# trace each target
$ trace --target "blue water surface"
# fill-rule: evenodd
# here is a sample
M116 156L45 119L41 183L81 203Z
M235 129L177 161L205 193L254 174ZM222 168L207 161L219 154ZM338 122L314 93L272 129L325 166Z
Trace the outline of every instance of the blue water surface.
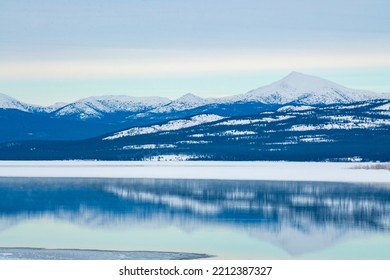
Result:
M390 184L257 181L143 179L90 179L68 178L0 178L0 247L23 247L120 250L136 250L205 253L221 259L390 259Z

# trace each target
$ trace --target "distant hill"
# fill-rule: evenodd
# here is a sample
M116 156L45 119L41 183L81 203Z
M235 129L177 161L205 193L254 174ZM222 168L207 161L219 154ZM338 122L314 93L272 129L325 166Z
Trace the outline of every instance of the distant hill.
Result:
M3 94L0 95L0 124L2 131L0 138L0 159L97 159L130 160L198 159L227 160L327 160L335 161L368 160L390 161L389 151L390 101L389 95L360 90L354 90L314 76L294 72L279 81L242 94L223 98L205 99L189 93L175 100L159 97L133 97L120 95L93 97L85 98L69 104L57 104L47 107L30 105Z

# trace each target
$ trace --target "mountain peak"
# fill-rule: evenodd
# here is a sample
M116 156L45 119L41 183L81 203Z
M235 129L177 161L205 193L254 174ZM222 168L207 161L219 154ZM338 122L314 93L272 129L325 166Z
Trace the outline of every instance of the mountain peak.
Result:
M328 88L344 88L344 87L335 83L322 78L293 71L285 77L278 81L270 85L279 86L283 88L288 87L292 89L298 89L309 92L314 92L319 89Z
M15 109L27 112L38 108L36 105L34 108L34 106L21 102L16 99L5 94L0 93L0 108L7 109Z
M191 93L188 93L175 100L175 102L184 103L196 103L203 102L204 100L204 99L196 95Z
M182 111L191 109L212 103L215 101L211 99L205 99L191 93L188 93L166 105L159 108L157 108L151 111L153 113L167 113L176 111Z
M5 94L1 93L0 94L0 101L16 100L16 99L9 96Z
M296 71L293 71L291 72L283 79L290 78L305 77L310 76Z
M291 102L308 105L313 104L321 104L348 103L379 98L380 98L380 95L367 91L350 89L336 83L318 77L297 72L291 72L289 75L269 85L258 88L242 95L236 96L236 100L243 100L260 102L268 104L286 104Z
M100 118L106 113L125 112L138 112L153 109L164 105L170 102L170 99L159 97L136 97L124 95L107 95L103 96L93 96L82 99L67 105L55 112L56 117L67 116L72 116L77 119Z

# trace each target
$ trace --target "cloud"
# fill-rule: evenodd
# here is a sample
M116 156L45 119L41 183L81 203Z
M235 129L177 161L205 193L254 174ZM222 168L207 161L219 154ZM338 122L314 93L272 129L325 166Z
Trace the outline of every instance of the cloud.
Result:
M390 66L390 52L369 52L365 51L345 52L317 52L301 51L289 52L273 50L205 50L201 51L181 50L123 50L120 49L102 53L96 53L85 58L76 56L59 59L13 59L3 60L0 64L0 80L15 80L26 79L30 80L59 79L90 79L159 76L170 76L191 75L213 73L232 73L270 70L315 69L345 68L384 67Z

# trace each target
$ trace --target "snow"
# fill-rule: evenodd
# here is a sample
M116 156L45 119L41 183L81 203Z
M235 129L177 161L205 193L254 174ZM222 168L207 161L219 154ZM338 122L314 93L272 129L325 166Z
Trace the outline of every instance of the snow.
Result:
M296 72L292 72L287 76L282 79L271 84L250 91L244 94L221 98L202 98L191 93L186 94L179 98L173 101L169 99L161 97L135 97L124 95L117 95L95 96L81 99L70 104L55 104L51 106L45 107L26 104L4 94L0 94L0 108L11 109L16 109L28 112L44 112L49 113L54 112L56 117L71 116L81 119L101 118L105 113L124 112L132 112L136 113L138 117L146 117L150 114L174 112L188 110L211 104L229 104L237 102L243 103L248 102L260 102L268 104L287 104L292 103L304 105L305 106L289 105L283 107L278 110L280 112L292 112L307 111L314 108L306 105L348 103L378 99L390 99L390 94L381 94L368 91L351 89L321 78ZM389 111L389 103L376 108L376 110ZM370 105L369 103L364 103L350 108L354 108ZM339 108L349 108L344 105Z
M74 249L53 249L31 248L0 248L0 260L158 260L172 260L195 259L211 257L209 255L203 254L174 252L132 251L118 251Z
M290 106L284 106L278 109L277 111L280 112L290 112L301 111L305 111L315 109L315 107L311 106L294 106L288 105Z
M234 136L251 135L256 135L257 133L253 131L249 131L247 130L243 131L235 130L230 130L226 131L220 134L220 135L227 136Z
M271 142L263 144L265 145L284 145L282 146L287 145L295 145L299 143L295 140L289 140L291 141L277 142Z
M285 104L295 102L308 105L319 104L349 103L367 100L389 98L389 96L385 94L380 94L368 91L351 89L321 78L296 72L293 72L284 78L269 85L258 88L241 95L225 98L225 102L236 102L251 101L260 102L268 104Z
M270 117L263 118L259 121L266 122L276 122L286 120L293 118L295 118L295 116L278 116L274 118Z
M201 138L201 137L205 137L205 134L192 134L194 135L190 135L190 137Z
M357 123L358 122L360 122L361 121L353 116L343 115L337 115L335 116L323 116L318 118L321 119L325 119L332 120L338 122L345 122L345 121Z
M322 138L324 137L313 137L307 136L309 137L303 137L299 139L300 141L305 142L323 143L327 143L334 142L334 140L330 139Z
M93 118L101 118L103 113L111 113L120 111L131 112L136 112L144 110L149 110L166 104L170 102L170 99L159 97L135 97L123 95L109 95L107 96L94 96L82 99L67 105L56 112L56 116L78 115L80 119Z
M120 161L107 162L103 161L0 161L0 177L92 177L107 178L158 178L181 179L210 179L233 180L266 180L289 181L317 181L340 182L357 182L390 183L390 174L389 170L371 169L362 169L368 164L351 162L345 163L317 162L229 162L223 161L219 162L207 161L179 161L190 159L190 156L182 155L164 155L154 159L156 161L136 161L132 162Z
M163 106L154 109L149 112L152 113L168 113L176 111L182 111L187 110L206 105L211 104L216 102L216 99L212 99L210 98L204 99L200 97L190 93L188 93L177 99Z
M225 131L220 132L216 133L212 133L200 134L189 135L189 137L199 138L204 137L208 137L227 136L237 136L252 135L256 135L257 133L258 132L247 130L227 130Z
M286 120L293 118L295 118L295 116L287 115L285 116L277 116L273 118L274 117L266 117L259 119L237 119L229 120L217 123L215 126L219 126L223 125L227 126L234 125L245 125L257 123L262 122L268 122L266 123L272 122L276 122Z
M201 141L187 140L185 141L179 141L175 143L180 144L207 144L211 143L211 141L199 140Z
M48 113L50 113L60 109L64 107L69 104L63 102L57 102L54 104L44 108L44 111Z
M115 133L114 135L103 138L103 140L112 140L124 137L140 135L147 134L156 133L164 131L172 131L191 127L203 124L220 120L224 118L220 116L211 114L204 114L200 115L194 116L189 119L182 119L170 121L164 124L159 125L155 125L147 127L137 127Z
M390 116L390 110L388 111L379 111L375 112L375 114L386 116ZM373 112L368 112L372 114L373 114Z
M336 116L328 118L339 121L342 120L344 121L347 120L347 122L339 122L315 125L310 125L302 124L294 125L286 131L304 131L327 130L339 130L362 129L368 129L377 128L383 126L390 125L390 120L386 119L370 119L366 118L362 119L355 119L350 116Z
M234 120L229 120L217 123L216 126L227 125L225 126L234 125L246 125L255 123L263 121L259 119L236 119Z
M196 157L183 154L166 154L168 155L163 155L153 156L149 158L146 158L143 160L148 161L156 162L162 161L160 162L183 161L187 161L192 159L196 159Z
M93 118L102 118L103 114L96 109L94 109L91 105L79 102L79 103L70 104L62 108L56 112L55 111L55 116L59 117L73 115L78 115L78 118L82 120Z
M381 110L386 111L390 110L390 103L386 103L388 104L385 104L381 106L379 106L373 109L374 110Z
M128 145L123 147L122 149L126 150L133 149L137 150L144 149L156 149L171 148L175 148L176 146L177 145L167 144L162 144L158 145L154 144L145 144L143 145Z
M372 103L369 103L365 102L365 103L350 105L335 106L334 108L337 109L355 109L365 107L371 104Z
M30 112L39 111L43 110L42 107L34 105L27 104L19 101L7 95L0 93L0 109L15 109L26 112Z

